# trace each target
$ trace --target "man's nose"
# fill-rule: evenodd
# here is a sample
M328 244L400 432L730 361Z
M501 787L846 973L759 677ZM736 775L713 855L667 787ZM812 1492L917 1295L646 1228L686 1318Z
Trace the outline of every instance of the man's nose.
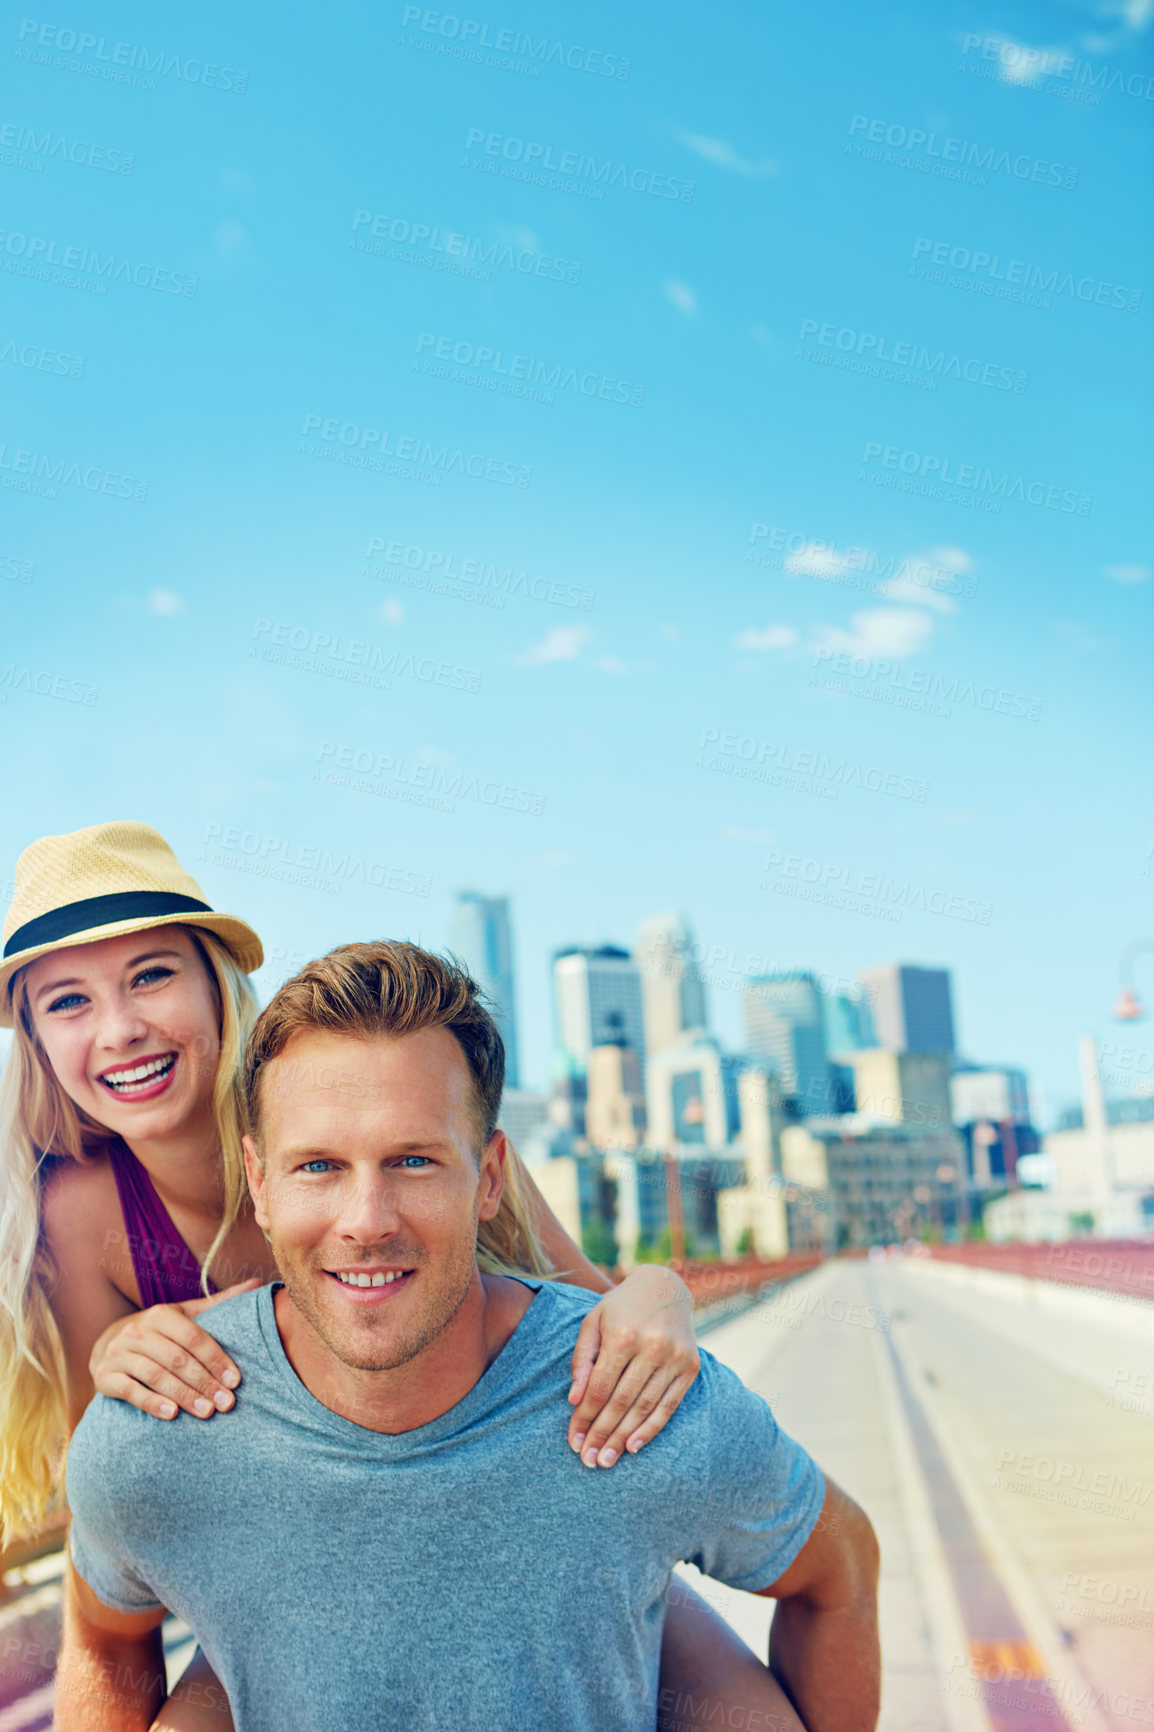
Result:
M342 1200L336 1228L342 1236L363 1244L374 1244L398 1231L401 1223L392 1185L387 1175L369 1174L353 1177Z

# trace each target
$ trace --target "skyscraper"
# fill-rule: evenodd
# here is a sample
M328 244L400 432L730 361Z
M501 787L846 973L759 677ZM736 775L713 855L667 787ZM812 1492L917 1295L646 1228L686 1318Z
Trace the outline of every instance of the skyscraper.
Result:
M748 1050L753 1055L771 1060L776 1068L783 1094L793 1098L802 1114L827 1114L831 1109L830 1070L827 1053L821 993L812 975L803 973L769 975L750 979L744 987L743 1000Z
M878 1045L894 1052L950 1054L955 1050L950 974L947 969L892 964L862 972L861 980L871 1011Z
M519 1086L519 1070L515 1018L515 995L511 929L508 898L487 897L473 891L457 892L456 905L451 927L450 947L470 971L487 996L505 1045L506 1059L506 1085L513 1090Z
M568 1074L584 1078L588 1075L591 1054L595 1047L623 1045L637 1053L643 1073L644 1037L641 976L628 950L608 944L598 947L572 946L553 954L555 1035L558 1052Z
M706 1026L705 987L693 959L693 937L687 923L677 914L665 913L645 921L639 928L635 957L641 976L646 1046L653 1053L681 1043L687 1033L703 1030Z

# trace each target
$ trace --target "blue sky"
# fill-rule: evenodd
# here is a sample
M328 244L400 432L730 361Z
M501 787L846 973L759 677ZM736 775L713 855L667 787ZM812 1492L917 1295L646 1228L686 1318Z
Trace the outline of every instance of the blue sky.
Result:
M1046 1114L1076 1093L1075 1038L1085 1028L1121 1045L1109 1020L1123 947L1150 933L1151 299L1149 0L1084 5L780 9L502 5L453 15L404 5L255 13L210 4L182 18L86 0L82 9L4 25L3 272L0 728L4 742L3 860L40 834L127 815L157 824L218 904L250 917L271 950L266 985L321 947L381 932L446 943L453 890L467 885L514 898L524 1074L542 1083L550 1065L547 953L562 942L630 938L645 914L680 907L708 952L717 1031L740 1040L738 982L751 959L844 980L887 959L950 965L964 1052L1030 1068ZM1154 1037L1138 1024L1115 1067L1119 1093L1149 1075ZM1137 985L1154 1002L1153 952L1138 960Z

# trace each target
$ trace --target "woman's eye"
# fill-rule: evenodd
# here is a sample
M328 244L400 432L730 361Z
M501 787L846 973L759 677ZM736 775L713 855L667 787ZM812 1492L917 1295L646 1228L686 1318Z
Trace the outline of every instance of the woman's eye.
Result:
M154 984L158 981L172 977L174 970L158 965L143 970L134 977L133 985L147 984Z
M60 996L49 1004L48 1009L50 1013L62 1010L71 1010L86 1002L81 994L69 993Z

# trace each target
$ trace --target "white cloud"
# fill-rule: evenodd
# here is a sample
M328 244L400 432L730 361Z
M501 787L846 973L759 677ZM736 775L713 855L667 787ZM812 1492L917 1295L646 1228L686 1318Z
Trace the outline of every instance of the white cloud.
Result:
M1135 585L1148 581L1152 574L1150 567L1142 564L1127 564L1104 566L1102 575L1110 581L1124 585Z
M166 617L183 613L185 605L182 597L165 588L156 588L149 595L147 605L149 611L157 615Z
M663 291L672 304L684 315L688 317L695 315L698 305L696 294L685 284L675 280L667 280L662 283Z
M607 656L594 659L593 666L599 671L615 675L627 675L630 670L626 662L617 657Z
M572 851L561 849L554 849L544 851L526 860L527 868L539 870L554 870L574 865L576 857Z
M515 658L515 665L525 667L537 666L559 661L568 661L576 659L582 647L592 636L590 629L582 626L563 626L550 629L543 639Z
M973 561L966 551L956 546L946 545L930 549L925 556L927 562L953 572L964 573L972 569Z
M738 825L722 825L720 831L721 838L725 840L762 846L770 845L776 838L775 831L765 827L751 828Z
M940 613L949 614L956 612L956 603L948 596L937 590L910 579L893 578L878 585L878 593L894 601L920 605Z
M851 616L852 631L830 626L819 627L816 647L847 653L856 658L903 658L916 653L925 646L933 632L933 620L926 613L909 608L879 608L860 610Z
M681 141L712 165L748 178L762 178L776 173L778 165L771 159L754 160L741 156L728 141L689 133L680 133Z
M1077 649L1088 652L1095 652L1103 647L1102 642L1084 623L1076 621L1055 622L1054 631Z
M404 620L404 605L398 598L389 598L383 604L380 611L382 619L387 623L394 626L399 626Z
M788 647L796 643L799 635L796 629L787 625L772 625L764 628L748 627L734 639L734 647L758 651L765 651Z

